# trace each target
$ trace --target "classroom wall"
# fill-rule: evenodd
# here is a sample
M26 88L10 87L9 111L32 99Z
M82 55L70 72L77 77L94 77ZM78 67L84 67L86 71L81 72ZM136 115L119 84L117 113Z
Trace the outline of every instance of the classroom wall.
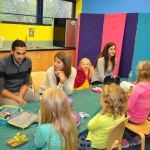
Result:
M150 42L150 39L148 38L150 34L150 29L149 31L148 27L150 20L150 11L149 7L150 5L150 1L148 0L120 0L95 0L82 0L82 13L93 14L111 14L124 13L128 13L133 14L131 13L136 13L138 14L138 18L137 27L138 31L136 32L134 48L133 52L132 63L130 64L132 72L133 72L133 80L136 80L136 69L139 61L144 60L150 60L149 54L149 48L148 46ZM128 59L128 55L126 58L126 61L123 63L126 63Z
M78 18L78 16L82 11L82 0L78 0L76 3L76 9L75 18Z
M122 12L133 13L131 12L136 13L137 11L137 13L141 12L139 13L146 13L150 12L150 0L82 0L82 13L117 13Z
M0 26L0 36L4 37L5 39L3 44L3 48L9 48L12 42L13 41L18 38L19 39L25 41L27 36L28 45L31 41L32 43L32 45L41 46L46 45L44 46L52 45L53 37L53 27L51 26L44 26L30 25L14 24L5 24L1 23ZM34 37L29 37L29 28L34 28Z

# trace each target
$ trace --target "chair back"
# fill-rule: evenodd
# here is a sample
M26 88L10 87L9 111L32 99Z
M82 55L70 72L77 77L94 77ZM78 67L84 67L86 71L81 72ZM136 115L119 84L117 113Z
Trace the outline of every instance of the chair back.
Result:
M39 88L42 83L46 78L46 72L37 72L33 74L32 75L32 80L34 91L35 92L37 93Z
M114 147L118 147L118 149L121 149L121 143L124 132L124 131L126 124L128 121L130 117L129 116L127 117L120 122L114 127L110 130L108 137L107 146L107 150L110 150L114 148Z

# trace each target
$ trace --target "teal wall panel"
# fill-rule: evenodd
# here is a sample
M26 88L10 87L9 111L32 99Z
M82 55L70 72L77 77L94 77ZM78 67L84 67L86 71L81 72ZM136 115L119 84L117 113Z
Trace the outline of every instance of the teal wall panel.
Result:
M134 50L134 53L132 63L133 80L136 80L137 76L136 77L136 72L137 66L139 61L148 60L150 60L150 13L139 13L138 18L137 30L136 35Z

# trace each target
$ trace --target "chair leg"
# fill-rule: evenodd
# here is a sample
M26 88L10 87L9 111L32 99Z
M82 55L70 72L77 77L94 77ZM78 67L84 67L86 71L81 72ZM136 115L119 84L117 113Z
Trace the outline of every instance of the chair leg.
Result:
M122 150L121 144L118 145L118 150Z
M142 133L138 133L138 134L141 138L141 150L145 150L145 135Z

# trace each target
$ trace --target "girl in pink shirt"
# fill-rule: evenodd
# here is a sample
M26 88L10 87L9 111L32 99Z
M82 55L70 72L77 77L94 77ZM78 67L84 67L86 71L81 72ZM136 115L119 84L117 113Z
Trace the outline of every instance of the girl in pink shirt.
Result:
M130 96L128 102L127 116L130 116L130 118L129 122L135 124L140 124L144 122L147 118L149 114L150 110L150 62L146 61L141 61L143 62L139 62L137 70L137 83L133 88ZM129 142L131 139L134 143L139 144L140 144L140 137L138 136L134 133L127 129L126 129L124 134L124 138L122 142L122 146L123 148L127 148L129 146Z

